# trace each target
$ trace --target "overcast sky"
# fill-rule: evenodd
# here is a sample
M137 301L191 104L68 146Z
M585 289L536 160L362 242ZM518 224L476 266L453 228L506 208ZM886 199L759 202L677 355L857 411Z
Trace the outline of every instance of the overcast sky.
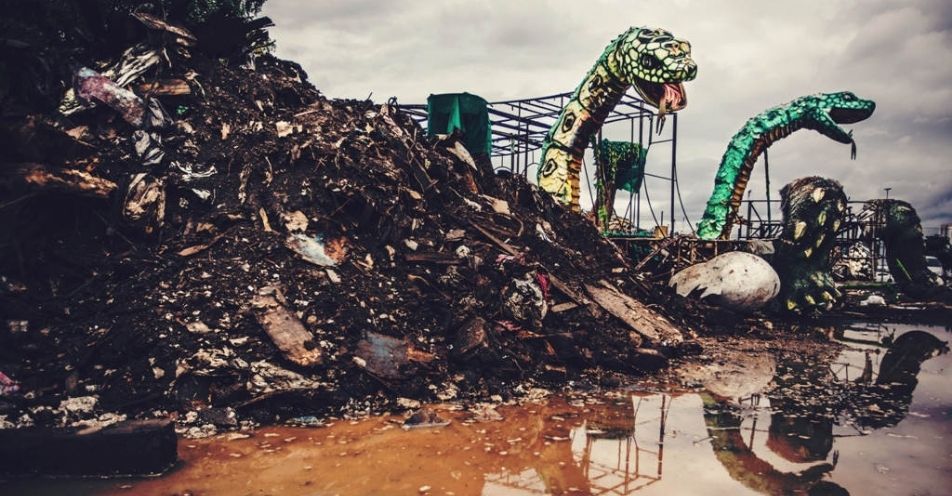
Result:
M877 102L877 111L869 120L851 125L858 145L858 160L850 161L850 148L810 131L801 131L769 148L773 197L783 185L798 177L816 174L839 180L852 200L882 197L884 187L891 187L890 196L912 202L927 227L952 222L952 2L945 0L901 1L867 0L860 1L806 0L771 2L748 0L666 0L504 1L362 0L316 1L268 0L263 11L277 23L271 31L279 56L301 63L313 83L329 98L367 98L382 102L394 95L403 103L424 103L430 93L469 91L491 101L538 96L573 90L610 40L630 26L662 27L691 42L699 69L697 79L686 84L689 105L680 115L678 162L681 190L690 218L696 222L713 186L713 178L728 141L746 120L768 108L807 94L848 90ZM759 163L748 188L755 198L764 198L763 168ZM648 171L663 174L668 163L664 152L649 154ZM665 187L647 180L666 199Z

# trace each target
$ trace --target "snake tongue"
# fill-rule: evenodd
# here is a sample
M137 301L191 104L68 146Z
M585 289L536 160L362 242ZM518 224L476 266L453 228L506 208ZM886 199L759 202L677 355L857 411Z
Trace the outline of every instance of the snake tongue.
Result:
M684 107L685 99L683 93L682 85L679 83L663 83L663 94L660 107L664 109L670 109L674 111L679 110Z

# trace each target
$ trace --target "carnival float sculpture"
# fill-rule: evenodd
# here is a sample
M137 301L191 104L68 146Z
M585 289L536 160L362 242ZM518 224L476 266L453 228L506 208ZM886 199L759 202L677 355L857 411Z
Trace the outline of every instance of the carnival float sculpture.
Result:
M781 208L783 215L783 229L779 238L774 242L775 252L771 263L781 279L781 285L778 300L782 310L798 313L818 311L828 309L843 296L833 281L831 255L837 233L845 216L847 199L842 187L837 181L820 177L804 177L793 181L781 189Z
M731 140L723 157L715 178L715 186L697 230L697 236L704 240L725 239L729 235L753 168L760 154L772 144L800 129L812 129L838 142L851 145L853 159L856 155L856 147L851 131L844 130L839 125L859 122L868 118L876 110L874 101L859 98L851 92L817 94L798 98L786 104L768 110L750 119Z
M781 206L784 216L782 236L774 243L775 254L770 265L776 274L773 278L768 270L757 270L758 277L749 277L751 263L740 257L726 258L724 254L706 263L693 266L675 275L670 282L681 293L702 289L701 295L719 295L718 300L743 302L743 305L727 305L738 309L753 310L761 307L776 295L782 310L800 313L804 311L814 312L829 308L842 297L832 280L830 254L846 209L846 197L837 181L816 177L806 177L792 182L781 190ZM857 156L851 131L843 130L839 125L865 120L875 111L875 102L858 98L851 91L804 96L753 117L732 137L715 177L715 186L697 230L697 236L705 240L726 239L729 235L753 168L759 156L773 143L800 129L813 129L838 142L852 144L852 157ZM779 292L775 286L776 276L780 281Z
M645 101L658 108L661 119L667 113L683 109L688 104L683 82L696 78L697 68L691 57L691 47L688 42L677 38L668 31L644 27L632 27L609 44L577 88L544 139L537 178L539 186L576 211L580 211L579 200L580 194L579 179L584 152L603 124L606 117L630 87L634 87Z
M867 202L865 209L871 210L881 226L878 233L871 233L881 238L885 246L887 265L898 287L909 293L922 296L940 285L928 268L925 257L925 244L920 219L915 209L908 202L895 199L878 199Z

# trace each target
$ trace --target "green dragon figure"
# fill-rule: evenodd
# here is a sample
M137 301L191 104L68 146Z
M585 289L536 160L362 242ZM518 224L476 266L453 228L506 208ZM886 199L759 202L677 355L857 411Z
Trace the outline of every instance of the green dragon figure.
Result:
M775 254L771 263L781 279L781 288L776 300L783 310L799 313L813 313L830 307L841 298L842 294L836 287L832 277L832 265L830 257L837 233L845 213L847 199L840 184L834 180L818 177L805 177L793 181L781 190L781 205L783 216L783 230L779 239L775 241Z
M924 296L932 289L938 286L932 273L928 270L925 255L925 244L919 216L914 208L907 202L894 199L869 200L865 209L874 211L882 226L878 234L885 246L888 267L897 285L903 290L915 296Z
M666 113L681 110L687 105L687 99L682 82L695 79L697 69L690 55L691 48L688 42L678 39L665 30L634 26L611 42L578 87L555 123L550 129L543 143L537 180L540 187L571 207L575 211L579 210L579 177L584 151L603 124L608 114L631 85L650 104L658 108L662 118Z
M812 129L838 142L852 145L852 158L857 154L851 131L845 131L837 125L859 122L869 117L875 110L875 102L858 98L851 91L804 96L783 105L768 110L749 120L731 140L723 157L715 179L715 186L697 230L697 236L702 239L711 240L729 236L734 219L752 170L760 154L773 143L801 129Z

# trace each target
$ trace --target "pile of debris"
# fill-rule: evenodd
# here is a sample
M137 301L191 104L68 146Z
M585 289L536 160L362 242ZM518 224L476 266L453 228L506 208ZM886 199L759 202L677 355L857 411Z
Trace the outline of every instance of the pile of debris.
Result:
M630 374L662 367L704 323L700 312L666 290L654 290L631 275L631 263L588 222L518 177L498 178L474 159L453 135L429 144L424 132L394 104L327 99L308 83L301 67L265 54L242 66L191 48L197 38L186 29L140 13L151 35L115 61L79 68L58 111L4 118L1 137L6 147L0 186L0 314L0 425L72 425L169 414L196 425L236 426L244 418L267 421L336 410L363 411L386 407L399 399L444 400L518 394L530 380L562 384L594 369Z

